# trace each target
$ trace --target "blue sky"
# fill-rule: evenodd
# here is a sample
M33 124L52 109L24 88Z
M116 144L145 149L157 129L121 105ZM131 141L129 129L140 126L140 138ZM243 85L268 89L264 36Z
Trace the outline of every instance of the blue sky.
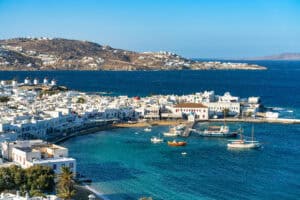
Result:
M275 54L283 52L300 52L300 0L205 0L86 0L0 0L0 39L16 37L35 36L57 37L92 41L102 44L107 44L113 47L139 51L151 51L168 50L189 57L216 58L239 58Z

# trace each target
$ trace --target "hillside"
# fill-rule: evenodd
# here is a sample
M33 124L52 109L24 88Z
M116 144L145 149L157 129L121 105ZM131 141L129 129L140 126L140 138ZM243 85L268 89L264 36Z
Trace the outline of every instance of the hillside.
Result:
M129 70L170 70L191 69L196 70L219 69L235 69L256 70L265 69L267 68L255 65L250 65L243 63L231 63L209 62L200 62L187 59L173 53L167 52L147 52L141 53L119 49L116 49L109 46L103 46L95 43L84 41L72 40L56 38L52 39L48 38L13 38L15 39L0 40L0 70Z
M268 56L258 57L247 59L248 60L300 60L300 53L283 53L281 54Z

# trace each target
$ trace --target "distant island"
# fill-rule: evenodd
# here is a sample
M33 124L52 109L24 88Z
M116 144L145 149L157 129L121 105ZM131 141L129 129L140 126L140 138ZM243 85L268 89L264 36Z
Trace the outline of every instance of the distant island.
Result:
M203 62L185 58L173 53L164 51L156 52L145 52L141 53L113 48L109 46L103 46L96 43L85 41L73 40L57 38L42 38L17 38L4 40L0 40L0 70L24 70L28 71L41 70L100 70L123 71L146 70L180 70L184 69L197 70L263 70L267 67L244 63L218 62Z
M260 57L256 57L247 59L245 60L292 60L290 61L295 60L300 60L300 53L281 53L283 54L273 55Z

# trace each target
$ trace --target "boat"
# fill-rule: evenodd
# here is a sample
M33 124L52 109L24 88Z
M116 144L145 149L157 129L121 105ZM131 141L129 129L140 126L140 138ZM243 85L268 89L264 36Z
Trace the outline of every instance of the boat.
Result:
M146 132L151 132L153 130L149 127L148 127L143 130Z
M165 132L162 134L166 137L175 137L179 135L179 133L177 132Z
M228 126L224 125L220 126L209 126L208 128L201 132L198 132L199 135L205 137L235 137L239 134L236 132L230 132L230 130Z
M155 136L151 138L151 142L154 143L159 143L163 142L163 139L159 137L155 137Z
M176 130L184 130L185 127L187 127L183 124L180 124L176 126L173 128Z
M172 141L168 141L168 145L171 146L184 146L188 143L187 142L183 141L178 141L174 140Z
M245 140L243 137L243 135L242 130L240 134L241 134L241 139L235 140L231 140L227 145L228 148L237 149L256 149L261 147L261 143L259 141L255 141L254 138L254 128L252 125L252 131L251 136L252 134L251 140Z
M180 153L184 156L188 154L185 152Z
M239 134L236 132L230 132L229 126L226 125L225 116L225 111L224 110L224 125L220 126L209 126L208 128L201 132L199 132L197 133L201 136L208 137L235 137Z
M171 127L169 131L170 132L165 132L162 134L166 137L175 137L181 135L185 127L184 125L177 125L179 126Z

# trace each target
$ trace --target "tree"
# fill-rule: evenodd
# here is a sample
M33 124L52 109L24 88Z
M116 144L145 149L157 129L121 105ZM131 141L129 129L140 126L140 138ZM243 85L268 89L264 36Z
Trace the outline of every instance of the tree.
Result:
M1 96L0 99L1 104L2 103L6 103L10 100L9 97L5 96Z
M71 168L66 167L62 167L62 171L60 175L59 173L58 180L57 189L58 193L58 197L59 197L66 200L70 200L75 194L74 184L75 184L74 178L74 174L73 173L70 169Z
M13 176L12 176L10 168L8 168L2 167L4 168L0 168L0 190L1 192L5 190L10 190L14 189L14 185L15 187Z
M86 102L86 101L83 97L79 97L77 100L77 104L78 103L82 104Z
M7 190L19 190L23 192L30 191L31 196L43 196L44 191L45 192L49 193L53 191L55 185L54 180L54 174L53 170L49 167L45 166L34 166L26 169L22 169L21 167L13 165L14 166L0 168L0 192Z
M51 168L46 166L36 165L25 170L26 178L26 191L30 191L30 195L35 196L33 195L44 193L49 193L53 191L55 186L54 179L54 172Z

